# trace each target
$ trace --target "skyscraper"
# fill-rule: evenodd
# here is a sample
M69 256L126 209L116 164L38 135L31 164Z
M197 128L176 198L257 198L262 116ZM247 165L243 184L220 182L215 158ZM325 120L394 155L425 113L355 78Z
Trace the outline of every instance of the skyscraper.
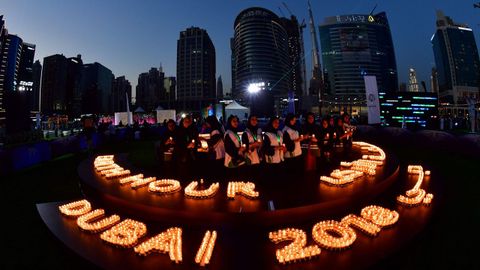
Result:
M32 108L31 106L32 111L39 112L40 110L40 96L41 78L42 66L39 60L35 61L32 68L33 78L33 89Z
M439 102L444 105L466 105L466 97L470 97L479 100L480 63L478 51L475 39L471 28L464 24L460 24L455 22L441 11L437 11L437 21L436 23L437 29L431 40L438 74Z
M216 56L214 46L206 30L196 27L190 27L185 30L180 32L180 36L177 42L177 100L179 109L200 112L203 108L215 103L216 95Z
M98 62L86 64L84 63L81 82L81 93L83 93L82 100L82 113L91 113L95 114L104 113L112 113L112 108L110 104L112 91L112 85L114 78L112 71Z
M392 93L398 90L398 81L395 54L389 24L385 12L374 15L347 15L328 17L320 27L320 35L323 63L326 71L329 89L327 89L332 103L337 103L336 107L341 110L345 110L349 106L366 106L364 75L376 76L379 92Z
M43 63L41 93L41 111L43 114L66 113L67 109L67 95L66 91L67 69L68 66L67 59L64 55L56 54L44 58Z
M281 98L287 98L290 81L290 72L289 74L290 61L287 32L283 26L278 16L271 11L260 7L254 7L242 10L235 20L234 27L234 37L232 47L232 67L234 84L232 91L233 96L244 101L250 105L251 112L260 116L269 116L280 112Z
M75 57L71 57L67 59L66 88L66 92L67 114L71 117L79 117L82 113L82 108L83 90L81 87L83 72L83 61L80 54Z
M66 114L70 117L78 117L82 112L82 104L84 96L84 88L81 86L84 66L80 55L68 58L61 54L55 54L44 58L43 64L41 90L41 112L48 115L53 113L62 114Z
M409 76L408 91L411 92L419 92L419 85L417 79L416 72L414 68L409 68Z
M24 44L22 39L15 35L8 34L5 38L1 54L1 57L6 61L2 63L0 73L3 78L3 91L5 115L6 133L9 134L30 130L30 100L32 96L32 87L31 74L33 58L35 50L35 46L30 44ZM33 48L32 52L27 51Z
M160 69L152 68L147 72L139 74L136 90L136 106L140 106L146 111L151 111L155 109L160 104L162 99L165 95L164 80L164 73Z
M6 135L30 130L30 113L32 100L33 96L32 89L33 84L32 67L35 50L35 45L26 43L19 37L8 33L2 16L0 16L0 128L5 128Z
M112 87L112 96L111 100L112 104L112 112L123 112L127 111L127 102L131 107L132 88L131 84L123 75L114 79Z
M216 91L217 95L216 96L217 100L218 100L223 98L223 85L222 78L223 77L219 76L217 82Z

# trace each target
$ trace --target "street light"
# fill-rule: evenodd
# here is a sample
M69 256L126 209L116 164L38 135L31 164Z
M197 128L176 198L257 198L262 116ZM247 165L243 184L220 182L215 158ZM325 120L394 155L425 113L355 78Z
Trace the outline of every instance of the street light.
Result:
M247 88L247 91L251 94L255 94L259 92L265 87L265 83L263 82L259 82L255 83L250 83Z

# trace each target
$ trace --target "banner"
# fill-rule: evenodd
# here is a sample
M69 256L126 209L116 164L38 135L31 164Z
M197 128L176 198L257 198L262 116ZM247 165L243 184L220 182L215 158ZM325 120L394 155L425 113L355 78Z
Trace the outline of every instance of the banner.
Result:
M380 107L378 95L378 92L376 76L364 76L365 86L366 92L366 96L368 112L368 124L380 124L381 121L380 116Z

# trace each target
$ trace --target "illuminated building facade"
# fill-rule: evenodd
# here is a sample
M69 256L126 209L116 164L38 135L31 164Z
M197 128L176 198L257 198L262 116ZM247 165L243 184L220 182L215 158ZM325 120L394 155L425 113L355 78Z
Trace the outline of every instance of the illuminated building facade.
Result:
M327 17L319 29L323 61L328 89L326 89L327 99L341 111L354 104L366 107L364 75L376 76L379 92L394 93L398 88L398 79L395 55L390 28L386 13L382 12L375 15L347 15Z
M31 103L34 98L33 87L33 73L32 69L35 50L35 44L24 43L22 39L16 35L9 34L5 26L5 22L0 15L0 127L5 127L6 134L11 134L30 130L30 112L32 108Z
M436 124L438 119L438 96L436 93L414 92L407 91L409 92L399 92L391 94L387 94L383 92L379 93L382 124L385 126L402 127L403 125L414 128L437 128Z
M271 116L280 112L281 99L287 97L291 80L289 70L291 65L291 61L288 44L288 35L281 21L277 15L271 11L263 8L255 7L243 10L236 18L234 24L234 37L231 45L232 51L232 93L235 98L243 101L250 106L251 112L260 116Z
M418 84L416 72L414 68L410 68L409 71L409 78L408 91L411 92L419 92L419 84Z
M467 25L454 22L450 17L444 15L443 11L437 11L437 21L436 23L437 29L431 40L432 43L438 77L439 100L441 104L447 106L451 105L453 106L466 105L466 98L469 97L479 100L480 96L479 92L480 72L480 61L477 47L473 32Z

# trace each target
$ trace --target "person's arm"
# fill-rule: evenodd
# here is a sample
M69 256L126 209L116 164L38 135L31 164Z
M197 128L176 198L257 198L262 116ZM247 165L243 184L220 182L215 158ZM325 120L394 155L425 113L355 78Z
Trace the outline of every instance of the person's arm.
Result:
M295 148L295 144L293 140L290 137L290 135L286 130L283 134L283 141L286 147L287 151L292 152L293 152Z
M225 137L224 141L225 147L225 152L235 160L239 158L239 150L235 145L230 136L230 135L227 134Z
M271 143L269 137L265 134L263 137L263 146L262 144L263 152L266 154L264 155L273 156L275 154L275 150L274 147L271 146Z
M246 148L246 149L250 149L249 146L250 148L250 144L247 132L245 130L242 135L241 142L242 140L242 144L244 144Z
M207 141L208 146L211 147L215 146L221 139L222 141L222 136L219 131L215 132L215 130Z

